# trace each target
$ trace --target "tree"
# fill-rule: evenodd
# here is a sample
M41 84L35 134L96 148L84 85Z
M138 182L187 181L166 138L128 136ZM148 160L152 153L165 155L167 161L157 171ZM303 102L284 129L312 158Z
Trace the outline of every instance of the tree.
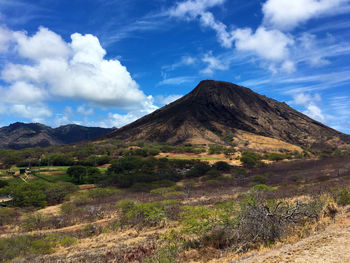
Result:
M83 166L71 166L71 167L67 169L67 176L68 174L71 178L72 177L73 182L77 184L80 184L84 182L84 179L87 175L87 168Z

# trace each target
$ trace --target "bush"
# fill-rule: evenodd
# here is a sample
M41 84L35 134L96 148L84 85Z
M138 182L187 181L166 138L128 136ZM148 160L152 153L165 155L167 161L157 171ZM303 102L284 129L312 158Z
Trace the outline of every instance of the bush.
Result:
M225 147L220 145L213 144L209 145L208 155L209 154L220 154L224 152L225 151Z
M3 189L7 194L11 195L13 199L12 202L15 206L22 207L40 207L42 208L46 206L46 196L44 191L48 184L43 182L37 181L32 181L28 183L13 183Z
M228 163L223 161L218 161L220 162L216 162L213 166L215 168L220 171L226 172L230 171L231 167Z
M1 226L12 223L15 220L16 212L14 209L10 208L8 208L0 207L0 226Z
M129 200L122 200L117 205L121 210L123 214L121 220L121 225L129 224L134 226L137 225L141 227L146 225L153 226L165 221L168 218L175 216L174 210L180 204L176 201L165 200L161 202L139 203L135 203Z
M190 178L195 177L199 177L205 175L211 168L211 167L208 163L204 162L198 162L186 173L186 177Z
M86 176L87 177L83 178L84 183L92 184L97 183L100 179L102 175L100 170L98 168L94 167L87 167L87 171Z
M8 182L3 180L0 180L0 188L2 188L6 186L8 186Z
M29 255L34 255L49 254L53 252L53 248L59 245L65 246L69 246L75 243L76 239L65 235L53 234L47 234L42 236L22 235L17 236L8 238L0 238L0 262L7 262L15 258L20 258Z
M350 194L348 190L346 189L341 189L343 190L336 191L335 195L335 199L337 204L343 206L349 205L350 203Z
M240 160L245 167L250 168L251 168L259 164L260 162L261 156L259 154L251 152L243 152L241 157Z
M282 154L276 153L267 153L269 154L265 154L264 157L267 160L275 161L279 161L283 160L287 158L288 157Z
M78 190L78 188L73 184L65 182L61 182L63 183L52 184L48 186L45 190L46 199L47 203L51 205L58 204L64 201L65 200L67 195L74 192Z
M47 220L48 220L48 216L45 215L40 213L36 213L34 214L26 215L22 221L21 226L25 231L31 231L41 229L43 229Z
M222 174L216 169L210 169L206 174L207 177L210 178L216 178L220 176Z
M92 189L87 192L87 196L92 199L100 199L108 197L114 195L119 195L121 192L121 190L115 188L111 188L112 187L108 188L100 188Z

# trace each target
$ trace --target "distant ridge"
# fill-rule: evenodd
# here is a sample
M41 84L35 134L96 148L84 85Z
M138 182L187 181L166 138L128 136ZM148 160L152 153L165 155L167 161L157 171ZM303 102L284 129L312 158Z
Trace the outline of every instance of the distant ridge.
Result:
M291 144L313 148L338 147L349 147L350 137L308 117L292 108L286 104L256 93L249 89L228 82L209 80L199 82L197 87L188 94L174 102L144 117L109 134L105 137L130 141L145 140L175 144L186 143L218 143L225 144L224 138L242 131L261 136L277 139Z
M105 135L113 131L115 129L109 129L94 127L86 127L74 124L61 126L57 128L52 128L39 123L24 123L16 122L16 123L0 128L0 148L9 149L20 149L32 147L43 147L55 145L69 144L92 139Z

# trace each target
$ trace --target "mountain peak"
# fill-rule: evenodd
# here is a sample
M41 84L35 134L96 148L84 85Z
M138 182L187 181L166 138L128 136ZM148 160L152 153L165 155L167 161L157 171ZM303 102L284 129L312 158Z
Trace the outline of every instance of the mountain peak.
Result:
M308 147L312 147L316 145L327 147L336 141L341 144L346 144L350 142L350 137L326 126L293 109L285 104L256 93L249 89L225 81L203 80L190 93L174 102L132 123L119 129L107 137L130 141L139 140L147 140L174 144L185 143L218 143L225 144L225 136L233 135L242 131L257 135L276 139L293 144Z

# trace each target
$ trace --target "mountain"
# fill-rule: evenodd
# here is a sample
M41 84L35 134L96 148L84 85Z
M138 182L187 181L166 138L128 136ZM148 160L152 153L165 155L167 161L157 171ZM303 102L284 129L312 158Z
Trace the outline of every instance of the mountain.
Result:
M249 89L228 82L209 80L199 82L197 87L187 95L168 105L142 118L107 135L106 137L129 141L144 140L163 142L174 144L186 143L201 144L215 143L226 144L231 140L240 143L245 140L245 144L253 143L249 139L260 141L273 139L286 143L313 148L338 147L349 147L350 137L308 117L292 108L286 104L256 93Z
M78 125L67 125L56 128L52 128L38 123L31 123L27 124L18 122L7 126L0 128L0 148L13 149L20 149L39 146L44 147L54 145L68 144L91 139L105 135L113 131L115 129L109 129L93 127L86 127Z

